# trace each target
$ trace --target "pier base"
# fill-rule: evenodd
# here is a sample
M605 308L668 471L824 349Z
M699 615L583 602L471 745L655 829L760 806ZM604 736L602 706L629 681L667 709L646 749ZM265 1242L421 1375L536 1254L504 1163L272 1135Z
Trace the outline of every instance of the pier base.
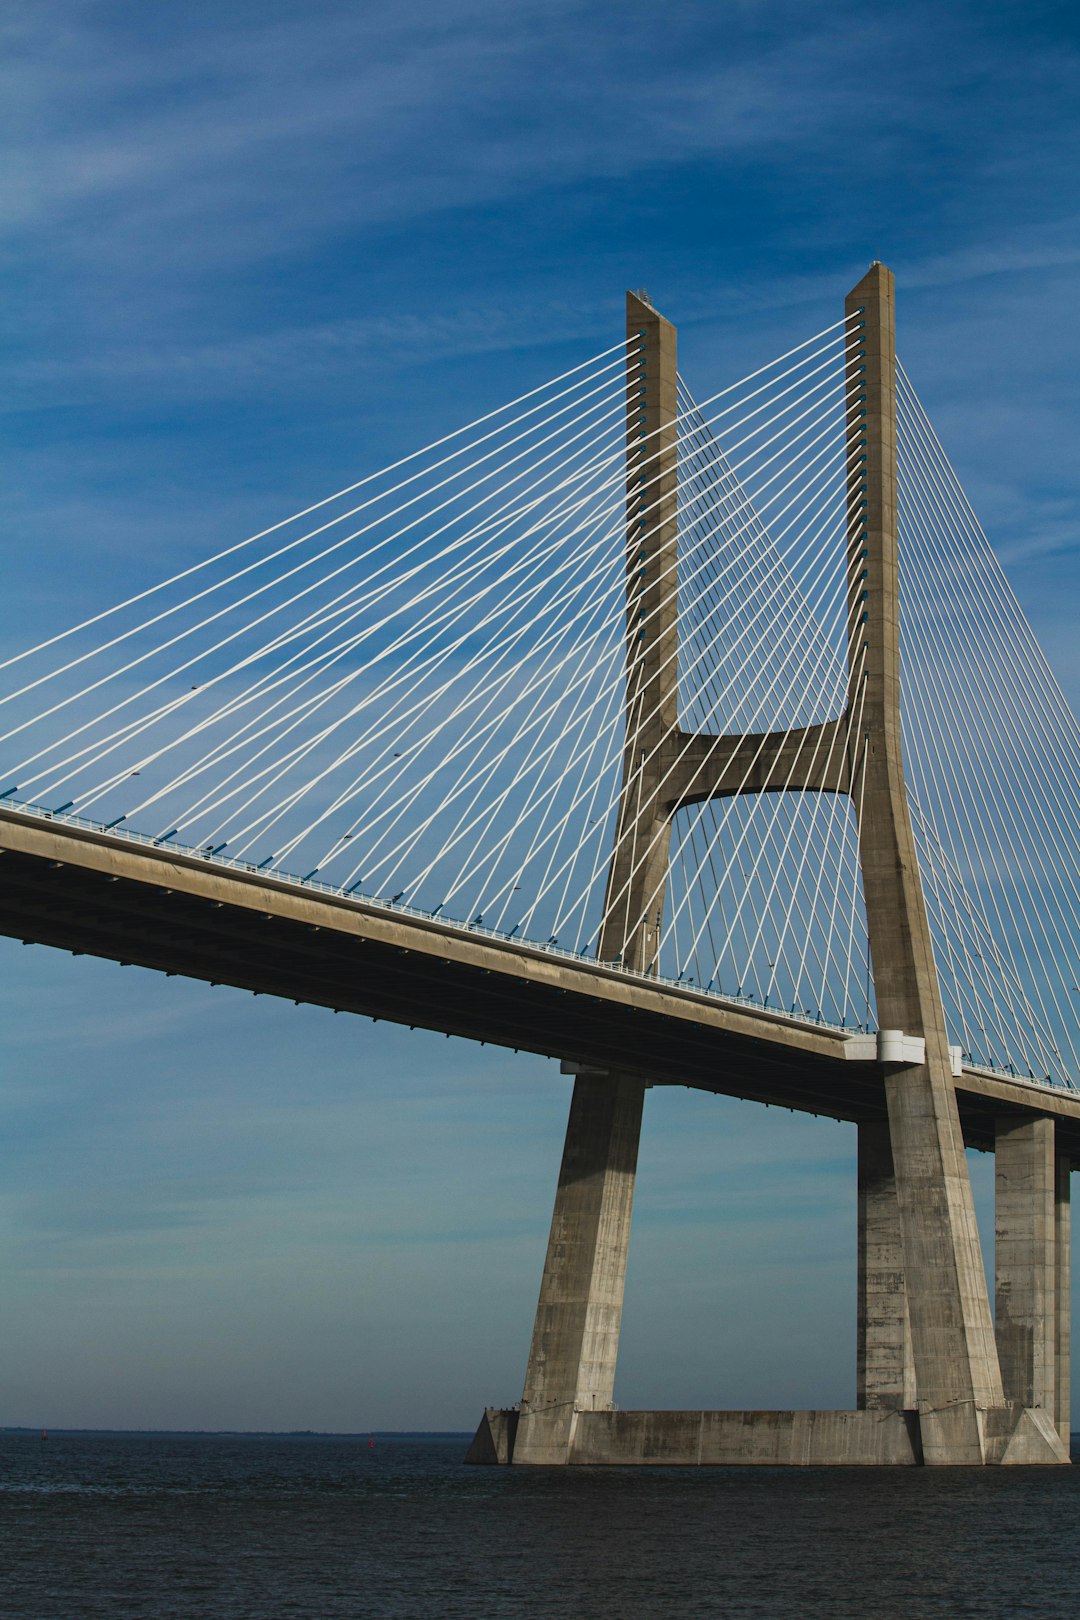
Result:
M918 1466L935 1462L923 1447L924 1423L940 1445L938 1414L880 1409L845 1411L579 1411L564 1415L547 1437L540 1434L536 1414L528 1424L518 1410L487 1409L464 1461L488 1465L636 1466ZM976 1413L974 1426L979 1436L978 1452L968 1459L974 1465L1050 1465L1068 1463L1069 1457L1048 1414L1038 1409L1007 1407Z

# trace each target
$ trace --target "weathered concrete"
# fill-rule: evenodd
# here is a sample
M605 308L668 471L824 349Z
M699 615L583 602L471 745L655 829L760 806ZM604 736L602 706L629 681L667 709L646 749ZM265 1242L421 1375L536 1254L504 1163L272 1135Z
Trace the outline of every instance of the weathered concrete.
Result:
M667 877L671 822L664 805L661 771L665 745L678 726L677 661L677 405L675 329L640 297L627 293L626 737L621 794L597 956L646 973L656 970ZM515 1451L520 1461L566 1462L578 1411L611 1407L620 1329L644 1088L641 1080L601 1070L585 1070L576 1078L523 1394Z
M890 271L876 263L849 295L844 311L854 324L848 340L849 654L849 711L859 715L860 757L852 760L853 799L857 808L861 863L879 1025L925 1040L925 1062L890 1073L885 1083L903 1246L910 1328L920 1410L947 1414L922 1432L927 1462L981 1462L983 1447L977 1412L1002 1405L1003 1397L951 1070L951 1061L903 776L901 728L897 517L894 283Z
M640 1081L604 1074L583 1073L576 1079L522 1401L523 1424L518 1443L526 1450L535 1428L524 1420L533 1415L611 1406L613 1395L644 1088Z
M585 1466L919 1466L925 1462L924 1446L928 1435L938 1450L963 1445L970 1426L979 1432L978 1455L970 1459L975 1465L1025 1466L1068 1463L1067 1448L1045 1410L1006 1406L957 1414L880 1408L851 1411L597 1411L570 1414L549 1432L559 1436L559 1444L525 1444L527 1417L516 1410L487 1409L464 1461L475 1464Z
M571 1464L599 1464L814 1466L847 1465L913 1465L918 1463L918 1425L914 1414L876 1411L693 1411L685 1412L621 1412L580 1415L570 1453Z
M627 377L626 646L625 737L622 784L598 953L601 960L617 960L644 972L655 971L667 878L671 820L664 804L664 754L678 730L677 648L677 344L675 328L637 295L626 294Z
M465 1461L477 1463L567 1462L573 1465L727 1466L742 1465L777 1466L911 1466L920 1463L918 1414L909 1411L636 1411L586 1412L576 1415L565 1458L541 1458L521 1453L523 1429L517 1413L488 1409Z
M1056 1325L1055 1354L1055 1409L1058 1432L1067 1449L1070 1443L1071 1413L1071 1254L1070 1159L1059 1152L1056 1158L1055 1172L1055 1303ZM1055 1122L1056 1133L1060 1137L1062 1128Z
M669 815L685 806L738 795L780 791L822 791L847 793L850 789L850 771L846 745L846 726L841 719L777 734L746 734L731 736L677 732L666 746L663 762L664 799Z
M916 1405L916 1391L904 1278L904 1261L898 1200L887 1121L864 1123L858 1127L857 1172L858 1179L857 1314L857 1404L860 1409L912 1410Z
M508 1465L513 1458L520 1415L516 1409L487 1408L464 1459L465 1463L483 1465Z
M983 1435L984 1462L993 1465L1024 1465L1068 1464L1070 1460L1067 1442L1062 1441L1049 1413L1045 1410L1007 1406L979 1414Z
M1025 1407L1041 1407L1056 1422L1056 1345L1058 1326L1056 1303L1056 1160L1054 1124L1050 1119L1007 1116L999 1119L995 1160L995 1329L1005 1399Z

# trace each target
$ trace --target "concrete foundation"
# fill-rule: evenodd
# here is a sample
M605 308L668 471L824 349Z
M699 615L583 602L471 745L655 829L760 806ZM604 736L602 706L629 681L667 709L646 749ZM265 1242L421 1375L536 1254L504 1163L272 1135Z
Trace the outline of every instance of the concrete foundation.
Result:
M515 1410L487 1409L465 1461L477 1464L555 1464L575 1466L916 1466L924 1463L923 1438L928 1419L916 1411L882 1410L842 1411L621 1411L577 1413L559 1427L560 1443L544 1448L535 1432L527 1446L523 1417ZM978 1415L975 1421L980 1437L979 1455L972 1461L986 1465L1026 1465L1068 1461L1046 1413L1007 1406ZM947 1442L946 1428L930 1419L937 1445Z

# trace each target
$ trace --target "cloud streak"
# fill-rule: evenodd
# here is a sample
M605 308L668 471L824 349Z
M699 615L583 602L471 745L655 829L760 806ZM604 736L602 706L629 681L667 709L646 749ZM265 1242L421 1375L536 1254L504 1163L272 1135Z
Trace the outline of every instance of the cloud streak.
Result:
M507 28L505 7L476 3L433 14L429 8L269 7L266 15L235 9L217 26L178 27L165 42L131 23L111 27L76 5L23 8L9 30L7 102L18 118L5 221L18 240L44 227L84 261L124 273L136 266L186 274L296 250L311 234L333 236L425 215L549 192L553 186L652 173L674 164L781 160L805 169L843 150L845 170L870 167L892 148L956 129L944 97L959 75L949 64L949 23L938 18L940 53L929 60L917 50L910 21L868 21L862 8L842 7L825 15L790 6L718 17L713 6L688 5L658 32L651 4L537 4L517 2ZM1020 68L1030 85L1051 75L1050 59L1033 51ZM967 39L967 73L978 73L988 50ZM985 165L1006 134L1000 129L980 132Z

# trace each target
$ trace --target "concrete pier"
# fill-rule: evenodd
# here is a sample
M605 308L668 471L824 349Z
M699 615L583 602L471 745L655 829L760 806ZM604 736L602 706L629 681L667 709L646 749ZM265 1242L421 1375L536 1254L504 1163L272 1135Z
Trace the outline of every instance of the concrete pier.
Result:
M677 731L677 557L676 330L640 296L629 292L626 303L627 372L626 427L626 732L622 788L597 956L647 973L656 967L668 869L670 818L662 795L665 749ZM581 1071L576 1078L516 1436L517 1459L537 1463L567 1462L579 1413L611 1409L622 1308L644 1088L642 1080L598 1069Z
M858 1125L857 1174L858 1181L857 1294L857 1407L862 1410L913 1410L917 1401L904 1276L904 1258L895 1176L887 1121Z
M908 1038L915 1060L898 1062L885 1081L892 1156L896 1180L912 1349L926 1461L981 1462L984 1454L979 1413L1004 1403L951 1070L951 1060L903 775L900 694L894 281L890 271L876 263L844 302L848 319L849 713L858 712L865 749L852 774L859 776L857 796L860 854L879 1026Z
M1055 1409L1058 1432L1067 1450L1070 1444L1071 1422L1071 1208L1070 1198L1071 1160L1059 1151L1055 1165L1055 1307L1056 1329L1055 1358ZM1059 1138L1061 1133L1055 1122L1055 1133Z
M574 1412L612 1407L644 1090L640 1080L584 1072L575 1083L521 1407L520 1458L540 1463L566 1460Z
M995 1331L1005 1399L1056 1414L1057 1387L1056 1364L1058 1325L1056 1306L1056 1160L1053 1121L1046 1119L999 1119L995 1157Z

